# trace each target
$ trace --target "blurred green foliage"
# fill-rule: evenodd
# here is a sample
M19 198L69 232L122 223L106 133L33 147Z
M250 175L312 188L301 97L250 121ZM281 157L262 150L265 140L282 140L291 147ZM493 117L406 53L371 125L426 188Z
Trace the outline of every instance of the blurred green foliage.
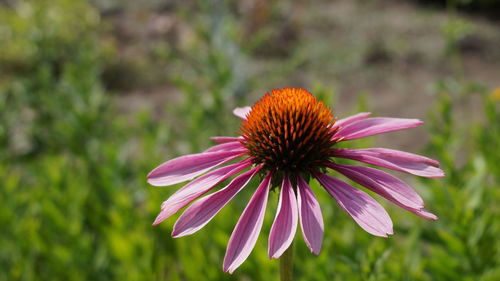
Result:
M167 110L178 119L158 121L148 109L131 116L122 114L115 106L116 97L105 94L101 79L104 58L99 45L98 27L101 23L99 15L85 0L34 0L17 2L11 6L0 6L0 126L0 281L31 280L277 280L278 262L267 258L267 238L277 202L277 194L272 193L262 234L249 259L232 275L222 273L222 261L229 236L252 191L249 187L198 234L177 240L169 237L176 216L157 227L150 226L161 203L176 187L158 188L145 185L145 174L163 160L181 154L180 150L197 151L209 146L208 136L220 134L234 135L238 121L230 115L231 107L251 102L242 94L252 81L239 72L238 59L242 59L231 25L234 19L222 17L199 19L198 39L190 47L195 57L170 56L171 62L191 75L173 75L170 80L185 93L180 104L168 104ZM445 179L422 180L413 184L425 197L428 208L441 217L437 222L425 221L395 207L388 207L395 223L396 235L389 239L375 238L361 230L316 183L311 184L319 197L325 219L325 239L321 254L317 257L310 254L299 234L296 240L296 273L298 280L471 280L494 281L500 279L500 210L497 203L500 199L500 152L500 103L488 95L488 89L465 81L446 79L436 84L437 103L430 113L428 127L431 138L426 153L440 160L447 175ZM457 113L457 104L475 95L483 102L482 122L470 127ZM317 84L312 90L328 104L334 103L332 92ZM360 108L365 110L370 104L361 99ZM176 128L172 125L178 121L182 124Z
M47 1L22 1L11 7L0 6L0 44L2 51L0 58L1 71L0 88L3 108L0 112L2 126L0 132L0 144L8 149L2 151L2 157L26 156L51 151L70 150L74 152L81 151L90 139L102 137L103 127L99 125L106 110L106 104L99 80L99 55L95 30L99 19L97 13L84 1L61 0Z

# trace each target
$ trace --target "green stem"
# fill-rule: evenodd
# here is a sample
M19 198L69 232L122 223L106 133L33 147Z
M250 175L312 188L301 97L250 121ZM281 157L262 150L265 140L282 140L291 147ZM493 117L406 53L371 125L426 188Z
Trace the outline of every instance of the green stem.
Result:
M293 241L292 243L289 247L282 255L279 259L280 263L280 281L293 281L293 243L294 245Z

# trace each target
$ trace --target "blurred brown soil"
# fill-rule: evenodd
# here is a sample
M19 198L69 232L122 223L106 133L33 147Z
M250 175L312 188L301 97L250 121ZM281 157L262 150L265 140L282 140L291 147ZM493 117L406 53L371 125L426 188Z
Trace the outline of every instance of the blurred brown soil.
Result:
M341 117L354 112L360 94L366 98L369 109L377 116L389 116L427 119L436 99L435 82L452 77L460 83L478 83L490 89L500 86L500 24L477 15L451 14L445 10L435 9L419 6L412 1L354 1L350 0L324 1L300 1L296 2L272 1L268 8L277 10L267 11L259 0L244 0L235 8L249 37L257 31L251 20L270 21L265 24L259 23L258 30L270 29L278 40L269 39L249 52L245 61L248 76L257 78L254 88L246 100L255 100L265 92L275 87L300 86L311 90L316 84L336 94L336 103L333 107L336 114ZM109 24L109 37L119 46L113 68L108 69L109 88L120 95L119 106L126 113L142 107L155 108L155 112L161 112L162 104L175 101L182 92L169 82L168 75L177 70L168 65L168 59L161 59L181 52L193 37L193 27L188 24L189 17L179 17L176 10L171 8L157 10L125 9L115 13L104 14L104 21ZM408 133L384 135L377 139L377 144L397 148L414 150L422 147L427 140L425 129L417 128ZM481 97L469 99L464 99L457 113L466 117L467 122L477 122L481 107ZM445 34L457 35L456 44L450 49ZM166 45L170 54L157 54ZM292 70L284 70L285 66L293 65ZM262 15L251 16L256 11Z

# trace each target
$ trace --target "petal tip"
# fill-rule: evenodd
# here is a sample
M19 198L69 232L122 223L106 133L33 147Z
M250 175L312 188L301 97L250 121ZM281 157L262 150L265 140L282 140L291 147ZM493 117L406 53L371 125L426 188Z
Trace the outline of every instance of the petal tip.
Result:
M387 231L385 231L385 233L374 234L377 236L384 238L390 238L388 237L392 235L395 233L391 230Z
M277 259L282 255L279 255L276 253L273 254L269 253L268 256L270 259Z
M446 173L443 170L436 167L434 167L434 171L430 172L427 176L426 174L425 177L432 178L441 178L446 177Z
M271 259L279 259L288 248L289 247L282 247L278 249L277 249L273 252L268 252L268 257Z
M419 119L406 119L409 121L413 121L413 125L411 125L407 128L418 127L424 124L425 122Z
M319 256L321 249L310 249L311 253L315 255L315 256Z
M234 261L230 263L228 261L224 260L223 265L223 271L230 274L233 274L236 269L237 269L239 265L237 265Z
M185 233L181 232L177 229L176 228L174 224L174 229L172 230L171 237L174 238L178 238L186 235Z
M227 267L223 267L223 271L232 275L235 269L229 267L225 268Z
M171 215L167 213L163 210L162 210L155 219L152 225L154 226L158 225L167 219L167 218Z
M161 220L157 218L152 224L152 226L156 226L160 224L163 220Z
M156 186L161 186L153 180L155 179L153 178L148 175L147 177L147 181L146 182L151 185Z
M170 184L166 184L162 182L162 181L155 177L152 177L147 179L147 183L153 186L158 187L168 186Z
M146 177L149 180L147 181L155 179L159 177L157 174L158 174L156 167L155 169L154 169L148 173Z
M148 173L146 177L148 178L148 179L153 177L154 171L155 173L156 168L154 169L153 169Z
M443 170L439 169L441 171L438 175L437 178L447 177L446 176L446 174Z
M439 220L439 217L434 214L430 213L428 213L428 219L435 221Z
M154 178L154 175L153 177L152 172L148 173L146 177L147 181L147 182L151 184L151 180L155 179Z
M244 107L237 107L233 109L233 114L243 120L246 120L247 118L247 116L251 110L251 108L250 106L246 106Z
M194 229L183 229L179 230L179 229L175 227L175 225L174 224L174 228L171 234L171 237L174 238L178 238L190 235L196 232L197 230L198 229L192 230Z

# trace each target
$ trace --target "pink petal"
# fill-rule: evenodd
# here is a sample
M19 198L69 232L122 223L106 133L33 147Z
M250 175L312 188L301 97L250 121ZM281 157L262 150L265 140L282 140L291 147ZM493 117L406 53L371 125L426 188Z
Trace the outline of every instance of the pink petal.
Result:
M167 186L190 180L203 173L217 166L242 156L245 154L243 149L240 151L231 151L207 152L182 156L168 161L162 164L149 173L147 177L150 184L156 186Z
M192 234L202 228L243 188L260 169L260 167L256 167L236 177L224 188L216 192L206 196L200 199L187 208L177 221L174 226L172 234L175 238Z
M213 146L203 152L210 152L225 151L244 150L246 149L239 140L235 142L229 142L220 144Z
M337 120L332 127L332 129L343 127L344 127L357 121L365 119L370 115L371 115L371 112L363 112L355 115L351 116L341 119Z
M269 239L269 247L268 254L270 258L279 258L282 254L290 245L293 241L297 226L298 220L298 209L296 197L288 177L286 175L283 180L278 206L278 211L271 229Z
M386 168L408 173L413 174L418 176L434 178L437 177L444 177L444 172L439 168L439 163L436 161L429 158L414 154L395 150L380 148L369 148L367 149L333 149L334 157L346 158Z
M259 186L242 214L231 235L223 262L223 270L232 274L236 268L240 266L246 259L254 247L263 224L264 217L268 196L271 179L271 174L269 173L264 179Z
M389 174L379 170L367 167L344 165L332 163L326 163L329 167L341 173L352 180L365 187L393 202L410 208L419 209L424 208L424 203L422 199L408 184Z
M220 143L234 142L243 140L243 137L233 137L221 136L217 136L215 137L214 137L209 138L215 142Z
M313 192L306 182L301 177L297 177L298 185L297 189L300 223L304 239L309 249L316 255L318 255L321 249L324 227L322 213L318 202Z
M249 106L245 106L247 107L238 107L233 110L233 114L237 116L238 117L243 120L247 120L247 116L251 110L251 107Z
M321 184L328 192L351 217L366 231L371 234L376 236L387 237L388 234L393 234L393 224L388 214L380 204L367 194L355 188L342 181L322 173L314 172L315 176Z
M364 186L389 200L398 206L426 219L437 220L437 216L423 209L424 203L420 196L410 187L405 183L398 179L388 174L376 169L365 167L344 165L331 163L327 163L327 165L348 177L352 180Z
M422 124L423 122L417 119L392 118L379 117L375 118L370 118L362 120L357 121L351 124L341 128L333 137L340 140L349 140L356 139L389 132L399 130L406 129L418 126Z
M230 165L221 168L208 173L194 180L177 191L165 201L161 204L161 211L152 225L157 225L203 194L207 192L220 183L230 177L244 169L252 165L250 159L247 159L240 162Z

